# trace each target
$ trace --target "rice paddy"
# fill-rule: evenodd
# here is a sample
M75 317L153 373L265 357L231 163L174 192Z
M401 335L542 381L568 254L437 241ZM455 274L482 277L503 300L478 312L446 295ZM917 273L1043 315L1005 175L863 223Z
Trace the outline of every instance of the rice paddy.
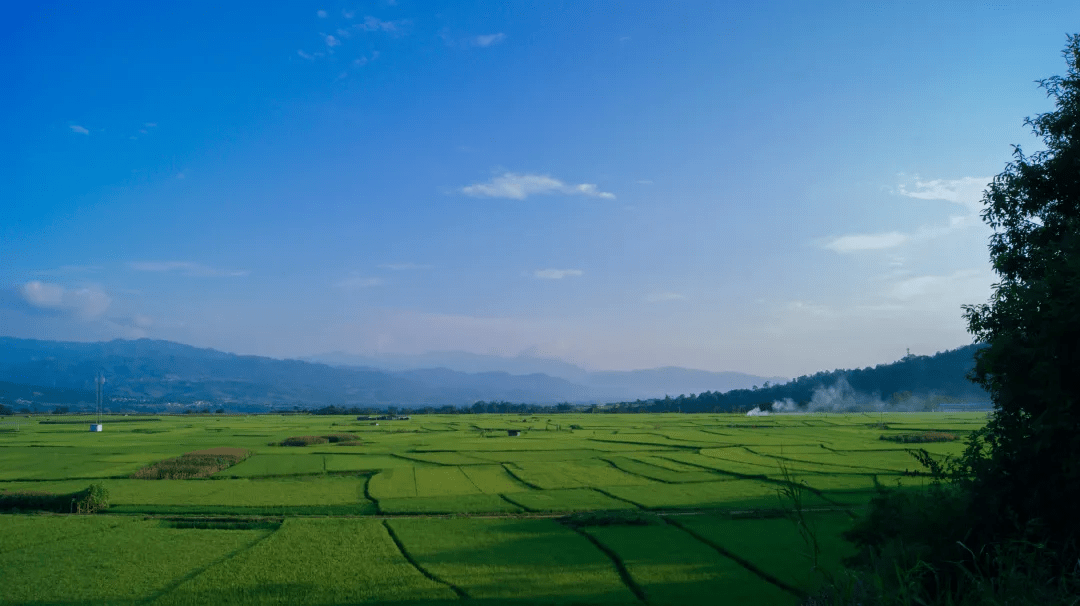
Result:
M731 415L495 415L425 416L374 424L347 417L292 415L236 416L221 415L104 419L103 433L89 433L86 423L44 423L53 419L24 419L19 432L0 433L0 496L31 493L74 494L96 483L108 489L110 509L93 515L62 515L17 510L18 499L0 499L10 510L0 513L0 604L379 603L498 603L795 604L853 549L839 537L880 485L917 488L927 481L908 449L923 448L938 458L961 453L965 435L985 423L985 414L921 414L742 417ZM803 500L820 546L815 553L784 514L777 490L793 480L805 487ZM911 437L946 433L959 439L910 443ZM626 512L649 516L649 524L623 523ZM568 522L573 512L592 512L583 524Z

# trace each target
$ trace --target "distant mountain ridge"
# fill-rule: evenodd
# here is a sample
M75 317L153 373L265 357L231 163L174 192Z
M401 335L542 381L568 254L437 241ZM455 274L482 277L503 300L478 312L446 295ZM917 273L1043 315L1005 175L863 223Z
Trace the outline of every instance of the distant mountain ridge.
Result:
M500 371L516 375L543 374L580 385L608 400L643 399L673 395L748 388L768 382L776 384L788 381L785 377L765 377L733 371L710 371L673 367L624 371L589 371L571 363L556 359L521 355L513 357L496 356L453 351L410 355L394 354L374 357L337 352L305 357L304 360L336 366L374 369L390 371L411 371L440 368L458 372L473 373Z
M10 392L10 401L27 399L25 393L41 393L41 397L63 398L69 403L93 401L93 377L104 371L110 401L127 405L206 402L236 410L258 411L284 407L358 406L381 407L462 406L481 400L493 400L546 404L562 402L590 403L627 398L655 397L677 392L660 389L674 386L664 368L653 380L655 388L613 385L611 377L601 373L597 385L586 385L542 373L514 374L501 370L469 373L445 368L417 368L388 371L368 367L332 366L314 361L288 360L234 354L167 341L144 339L86 343L48 341L0 337L0 382L40 388L29 390L13 387L0 389L0 398ZM733 373L746 384L761 378ZM724 388L723 382L713 382L714 389Z
M0 337L0 403L16 409L47 404L87 404L93 401L93 379L100 371L106 375L106 395L114 408L159 410L171 403L256 412L285 408L362 407L385 409L472 405L476 401L501 401L527 404L640 402L649 410L718 411L788 403L804 407L820 405L823 397L831 398L829 406L864 405L907 393L984 401L987 394L964 377L973 366L976 344L928 356L908 356L897 362L859 369L823 371L787 382L738 373L717 373L670 367L650 370L589 372L559 360L501 359L503 366L529 371L531 363L547 364L580 379L580 383L542 373L512 374L502 370L470 373L446 368L421 368L390 370L233 354L166 341L144 339L88 343L45 341ZM438 357L455 364L452 354L429 354L428 361ZM462 363L477 364L485 357L468 354Z

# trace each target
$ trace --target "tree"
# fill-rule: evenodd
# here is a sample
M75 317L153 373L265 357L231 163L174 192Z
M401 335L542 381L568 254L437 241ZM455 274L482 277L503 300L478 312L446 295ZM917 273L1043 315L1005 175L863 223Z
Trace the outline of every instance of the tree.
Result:
M1015 146L1013 159L984 192L982 217L995 231L990 244L991 261L1000 278L988 303L963 307L971 334L989 346L977 352L972 378L990 393L996 412L979 439L972 442L962 464L971 481L973 535L985 543L1016 539L1034 540L1075 561L1080 549L1080 521L1075 508L1080 501L1080 35L1072 35L1063 53L1068 66L1066 75L1041 80L1039 84L1055 102L1055 110L1024 121L1045 144L1047 149L1028 156Z

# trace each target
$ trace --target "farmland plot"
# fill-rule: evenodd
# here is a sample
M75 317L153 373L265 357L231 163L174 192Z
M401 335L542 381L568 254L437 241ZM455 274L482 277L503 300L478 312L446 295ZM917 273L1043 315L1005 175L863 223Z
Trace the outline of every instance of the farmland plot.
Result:
M459 468L465 475L477 488L481 492L487 494L512 493L530 490L530 488L514 478L500 465L472 465Z
M508 465L507 469L516 477L528 484L543 489L556 489L590 487L597 487L650 484L653 480L628 473L617 468L606 461L595 459L586 459L577 461L567 461L556 465L531 462L520 462Z
M789 519L726 519L714 516L703 515L677 520L679 524L698 535L727 549L750 562L758 568L788 584L806 591L815 590L822 577L814 571L813 551L799 534L794 524ZM813 512L807 515L810 525L818 535L821 551L818 564L825 570L838 571L841 559L852 554L853 548L840 538L840 533L850 526L851 518L841 512Z
M457 596L445 586L429 579L411 565L400 552L382 524L375 520L329 519L288 519L274 534L251 549L219 565L210 568L161 597L153 604L209 604L213 603L272 604L327 604L371 602L378 603L413 600L453 600Z
M7 572L0 586L0 603L16 604L39 603L129 603L151 599L185 577L251 545L268 534L268 530L197 530L164 528L158 522L130 519L110 519L111 525L103 524L101 519L80 517L63 520L60 524L70 535L45 542L38 542L10 549L4 537L0 535L0 570ZM34 530L14 520L4 519L5 535L35 536ZM82 524L84 532L75 531Z
M567 512L576 511L633 509L637 507L634 503L619 499L594 489L584 488L576 488L508 493L503 495L504 499L520 505L530 511L563 511Z
M385 470L372 477L368 486L369 493L376 499L400 498L417 496L417 484L413 466L405 466Z
M798 602L795 596L769 583L680 529L664 524L648 526L611 526L587 528L585 531L613 551L620 558L634 581L644 592L649 603L653 606L716 603L732 604L793 605Z
M563 602L626 604L636 602L635 597L622 582L613 563L585 538L551 520L409 519L393 519L389 523L412 558L433 575L460 588L470 597L476 599L528 600L540 603Z
M256 454L236 466L224 470L218 473L218 477L265 477L323 473L327 471L323 455L317 454L297 453L299 454Z

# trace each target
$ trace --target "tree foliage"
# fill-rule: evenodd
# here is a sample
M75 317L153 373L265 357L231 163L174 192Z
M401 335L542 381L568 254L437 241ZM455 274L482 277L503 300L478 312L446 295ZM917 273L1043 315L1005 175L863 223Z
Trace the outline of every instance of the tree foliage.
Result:
M982 436L984 443L973 443L963 464L972 481L976 534L989 541L1020 537L1037 540L1074 554L1080 534L1080 519L1073 508L1080 499L1080 35L1069 36L1064 54L1068 73L1038 82L1055 104L1054 110L1024 121L1044 141L1046 149L1027 156L1016 146L1013 159L984 192L982 217L995 231L990 244L991 260L1000 280L987 304L965 306L965 317L976 340L990 345L978 352L972 377L988 391L995 405L995 413Z

